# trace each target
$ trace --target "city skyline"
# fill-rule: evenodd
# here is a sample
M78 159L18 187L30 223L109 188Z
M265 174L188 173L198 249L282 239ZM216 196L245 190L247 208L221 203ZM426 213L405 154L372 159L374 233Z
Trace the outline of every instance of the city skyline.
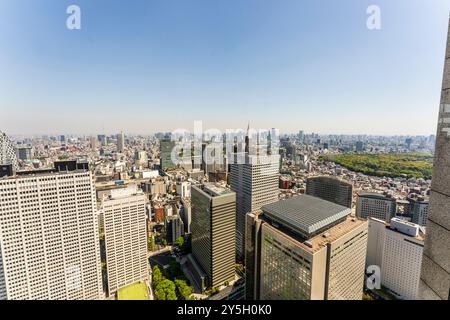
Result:
M435 135L440 94L434 89L441 84L447 27L450 4L439 0L426 4L419 1L348 1L337 4L326 0L327 6L293 1L257 3L253 1L237 2L201 1L194 3L151 1L135 1L127 5L126 14L122 4L103 1L92 3L82 0L75 3L81 8L81 30L68 30L65 24L69 2L35 4L21 1L0 3L0 48L4 59L0 59L0 85L4 90L0 99L0 109L10 120L1 123L2 130L9 135L21 134L128 132L143 134L179 128L191 128L195 120L203 120L206 127L223 129L245 127L249 119L256 128L278 127L282 133L302 130L324 134ZM379 5L381 12L381 30L369 30L366 25L368 5ZM87 117L73 117L75 113Z

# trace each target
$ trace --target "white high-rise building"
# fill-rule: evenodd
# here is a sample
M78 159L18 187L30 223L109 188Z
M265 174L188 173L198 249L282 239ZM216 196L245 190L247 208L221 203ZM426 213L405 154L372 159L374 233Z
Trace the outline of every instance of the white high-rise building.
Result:
M101 209L103 218L105 237L106 257L108 285L109 295L113 295L122 287L138 282L147 280L149 275L147 255L146 206L146 196L135 188L130 187L125 189L112 190L108 198L102 199Z
M236 193L236 248L238 261L244 259L245 220L246 213L253 213L260 209L264 205L278 201L278 197L279 191L278 187L280 155L275 155L259 156L245 154L245 163L241 164L236 163L231 164L230 179L230 189Z
M420 230L420 226L397 218L393 218L390 223L374 218L369 218L368 241L366 266L374 265L380 267L381 271L381 285L387 288L400 299L412 300L416 299L419 286L424 241L423 240L423 234Z
M98 215L96 207L95 191L90 171L77 170L75 165L75 170L57 172L53 170L34 171L0 178L0 299L17 300L55 300L59 299L82 300L90 300L103 298L98 225Z

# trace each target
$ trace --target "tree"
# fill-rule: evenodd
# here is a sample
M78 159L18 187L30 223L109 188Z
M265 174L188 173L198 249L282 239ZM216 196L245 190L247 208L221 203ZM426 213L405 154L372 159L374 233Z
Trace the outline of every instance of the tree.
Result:
M175 291L176 287L174 283L170 280L166 279L164 279L157 285L155 291L155 295L158 300L177 300Z
M192 287L188 285L186 280L177 279L176 281L175 279L175 283L177 290L178 295L181 299L186 300L190 300L190 297L193 291L193 289Z
M159 267L155 265L153 268L153 275L152 280L153 286L155 289L158 285L164 278L161 271Z
M148 250L150 251L154 251L154 240L153 236L149 236L151 237L148 237Z
M181 249L183 248L185 241L185 240L183 236L181 236L176 239L174 244L176 244L174 245Z

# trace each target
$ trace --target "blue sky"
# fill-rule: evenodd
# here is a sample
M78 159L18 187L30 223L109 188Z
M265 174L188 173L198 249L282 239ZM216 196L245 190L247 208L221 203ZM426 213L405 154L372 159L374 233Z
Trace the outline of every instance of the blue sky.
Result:
M436 129L450 2L446 0L142 0L117 1L95 0L0 0L0 129L10 134L55 133L111 133L122 131L129 133L149 133L180 128L193 129L193 120L202 120L204 128L245 128L249 120L254 128L277 127L283 132L302 130L322 133L414 134L434 134ZM66 8L72 4L80 5L82 29L69 31L66 27ZM374 3L381 8L381 31L368 31L366 8Z

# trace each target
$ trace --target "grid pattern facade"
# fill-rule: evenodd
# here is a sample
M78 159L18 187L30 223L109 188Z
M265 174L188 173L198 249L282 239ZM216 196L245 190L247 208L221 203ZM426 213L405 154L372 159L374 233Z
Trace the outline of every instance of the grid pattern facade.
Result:
M311 292L311 282L312 266L311 259L306 257L302 250L296 246L294 242L282 235L267 224L262 224L261 244L260 289L260 299L265 300L309 300Z
M350 208L352 207L352 200L353 186L349 183L334 178L326 177L313 177L307 179L306 186L306 194L316 197Z
M383 196L364 196L358 195L357 199L356 210L356 215L363 219L367 219L370 217L376 218L388 222L395 216L396 210L396 203L395 199L384 198Z
M239 260L243 260L244 255L245 223L245 215L248 213L253 213L260 209L264 205L278 201L278 197L279 191L278 187L279 165L280 155L271 155L262 161L258 162L256 156L246 156L245 164L232 164L230 172L230 187L237 195L236 205L237 209L236 216L236 244L237 256Z
M414 201L410 204L411 206L412 222L416 224L418 224L422 226L426 226L427 221L428 217L428 210L429 204L426 202L422 202Z
M363 292L365 265L368 234L367 225L363 225L365 226L357 232L346 235L343 241L338 245L329 244L329 260L328 289L327 300L361 300Z
M141 281L145 281L148 277L147 245L146 222L146 198L144 194L139 194L117 199L108 199L103 202L102 207L104 223L106 255L108 282L108 290L110 295L115 293L120 288Z
M236 197L233 192L218 196L211 196L194 186L191 193L192 199L192 220L191 224L192 236L192 253L201 266L208 277L208 285L211 287L221 286L224 282L234 280L235 276L235 225Z
M14 169L18 170L18 165L16 152L12 143L6 134L0 131L0 164L12 164Z
M173 147L174 149L176 145L175 141L167 140L161 140L160 143L160 164L161 170L165 170L169 168L175 168L176 166L172 161L172 153Z
M382 265L381 269L382 273L381 277L383 285L390 289L400 297L404 299L412 300L416 299L419 286L420 274L423 250L423 242L415 240L410 237L403 235L398 232L386 229L385 244L383 254Z
M98 223L94 189L91 174L87 171L70 173L29 176L4 179L0 179L0 249L3 265L0 274L0 298L17 300L64 299L76 300L89 299L98 299L103 296L99 245Z

